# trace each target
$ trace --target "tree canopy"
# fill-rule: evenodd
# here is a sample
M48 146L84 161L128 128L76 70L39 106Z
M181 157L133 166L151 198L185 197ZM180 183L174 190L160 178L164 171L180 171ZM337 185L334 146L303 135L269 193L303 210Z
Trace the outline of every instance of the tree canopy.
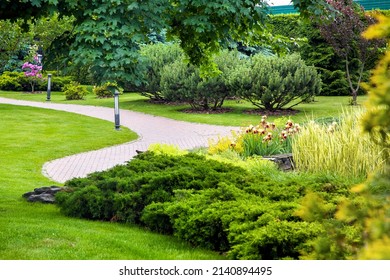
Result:
M187 56L189 62L202 67L205 72L212 73L214 69L211 57L229 43L231 39L245 43L250 41L264 29L264 23L267 16L267 0L261 0L151 0L147 1L139 0L28 0L2 0L0 4L0 19L29 19L47 15L53 12L57 12L61 15L71 16L75 18L75 29L69 42L70 46L70 56L75 64L89 64L94 74L103 82L108 80L131 81L140 81L138 68L140 64L140 57L138 51L140 44L148 43L148 33L166 30L169 38L177 40ZM299 9L319 13L327 2L320 0L293 0L294 5Z
M363 7L355 3L351 0L326 0L338 14L331 20L323 20L319 22L319 29L322 36L334 50L337 55L345 61L346 76L351 92L353 100L353 105L357 105L357 93L360 87L360 83L363 77L364 69L370 61L373 65L379 54L378 50L385 45L383 40L367 40L361 36L362 32L369 26L376 22L373 17L365 13ZM356 81L354 81L353 72L356 72Z

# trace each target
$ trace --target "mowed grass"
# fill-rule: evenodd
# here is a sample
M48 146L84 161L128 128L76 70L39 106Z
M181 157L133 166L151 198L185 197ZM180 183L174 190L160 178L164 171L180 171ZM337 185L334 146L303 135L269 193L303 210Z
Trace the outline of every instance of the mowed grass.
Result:
M137 93L126 93L120 96L120 108L136 111L158 116L162 116L177 120L199 123L212 124L230 126L246 126L252 124L258 124L261 118L261 114L250 114L247 112L256 108L250 103L245 101L227 100L224 104L223 108L230 108L229 112L218 114L210 114L188 113L182 111L185 109L190 109L189 105L176 105L154 104L148 101L148 99ZM303 123L309 119L328 118L337 116L342 113L343 108L349 107L350 96L333 96L329 97L321 96L315 97L315 102L309 103L302 103L294 107L298 112L294 115L274 116L269 116L269 121L273 121L278 125L284 124L290 117L295 123ZM99 99L91 93L86 96L85 100L67 101L63 93L57 92L52 92L52 102L61 103L82 104L109 107L114 107L113 98L105 99ZM18 99L36 101L46 101L46 92L36 94L16 92L10 92L0 91L0 96ZM358 103L363 104L367 98L366 96L358 96Z
M130 141L136 138L135 134L126 128L116 131L110 122L68 113L29 107L6 105L0 104L1 121L0 126L0 260L11 259L57 260L70 259L74 260L95 259L113 260L124 259L152 259L156 260L165 259L221 259L221 256L213 252L193 248L187 244L170 237L152 233L146 230L128 225L70 218L61 214L58 208L54 205L26 202L21 195L38 187L56 184L43 176L41 172L42 165L47 161L72 154Z

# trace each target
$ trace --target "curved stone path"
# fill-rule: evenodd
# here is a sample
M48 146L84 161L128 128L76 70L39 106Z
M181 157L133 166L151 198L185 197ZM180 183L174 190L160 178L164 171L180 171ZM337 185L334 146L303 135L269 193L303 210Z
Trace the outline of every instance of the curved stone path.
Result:
M120 114L121 126L127 127L138 134L139 138L134 141L97 150L73 155L53 160L44 164L41 172L47 177L56 182L63 183L68 180L75 177L84 177L91 172L106 170L118 164L122 164L128 161L137 154L136 150L145 151L151 143L157 143L172 144L184 149L189 149L207 146L209 139L214 139L219 136L230 135L232 130L238 130L238 127L231 127L192 123L173 120L166 118L121 109ZM94 106L67 104L59 104L48 102L38 102L17 100L0 97L0 103L23 106L29 106L64 111L93 117L114 122L114 110L110 108Z

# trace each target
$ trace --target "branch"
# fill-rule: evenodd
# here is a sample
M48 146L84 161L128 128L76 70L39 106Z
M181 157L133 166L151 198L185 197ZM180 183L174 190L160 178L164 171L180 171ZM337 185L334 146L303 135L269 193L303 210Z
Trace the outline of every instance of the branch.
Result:
M356 92L359 90L361 81L363 75L363 71L364 69L365 63L363 62L360 69L359 73L359 77L357 85Z
M349 67L348 55L347 54L345 58L346 64L346 68L347 80L349 84L351 90L354 91L352 83L350 74Z

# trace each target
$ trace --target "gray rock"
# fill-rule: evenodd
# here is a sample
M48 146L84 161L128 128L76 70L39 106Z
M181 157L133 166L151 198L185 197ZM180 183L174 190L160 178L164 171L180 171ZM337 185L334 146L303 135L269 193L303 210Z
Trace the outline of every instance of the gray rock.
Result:
M55 198L53 194L49 194L41 193L43 194L34 195L34 194L29 196L27 199L28 202L34 202L51 203L55 203Z
M50 187L46 187L36 188L32 192L28 192L22 195L28 202L34 202L51 203L55 203L55 194L60 191L64 191L65 187L51 186Z
M289 154L282 154L270 156L262 157L265 159L275 162L281 170L286 171L290 171L294 169L294 166L293 157L291 153L287 153Z
M49 194L53 194L57 193L57 192L62 190L63 188L55 186L52 186L48 187L43 187L34 189L34 193L39 194L44 194L42 193Z

